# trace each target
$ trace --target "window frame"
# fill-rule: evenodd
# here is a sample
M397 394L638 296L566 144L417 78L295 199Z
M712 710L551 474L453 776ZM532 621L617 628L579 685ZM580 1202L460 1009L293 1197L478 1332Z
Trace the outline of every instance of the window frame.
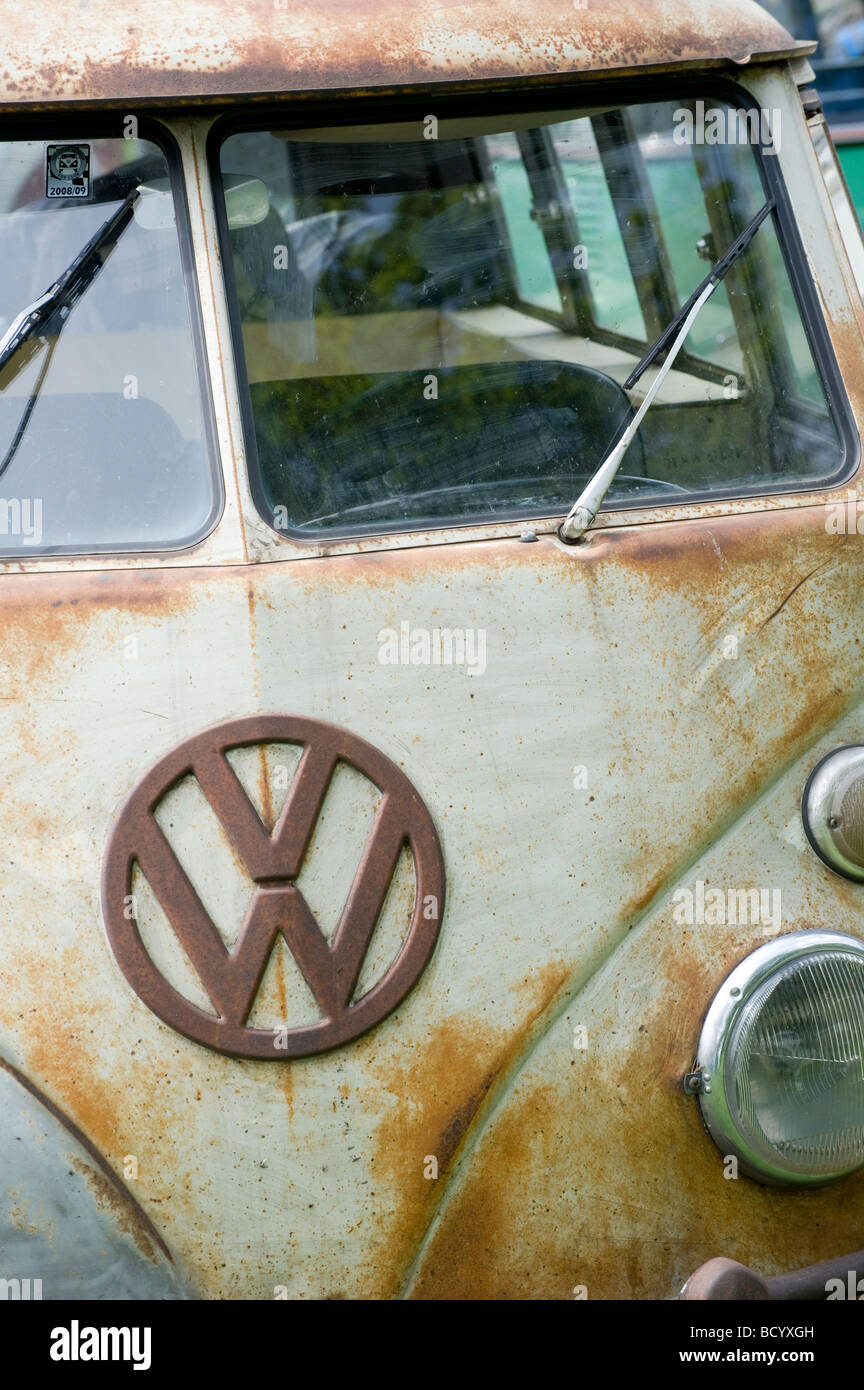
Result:
M626 120L613 123L608 113L588 117L610 195L622 248L631 277L634 295L647 329L644 340L600 324L596 317L596 306L590 270L574 271L569 268L569 249L561 272L561 247L555 248L544 224L541 228L555 281L565 306L572 299L572 313L547 309L519 300L523 312L553 326L583 333L592 341L631 353L639 360L666 325L656 323L656 303L661 300L667 308L666 323L670 322L682 306L669 260L664 227L642 154L629 143L631 135ZM569 189L561 176L560 160L546 128L543 133L543 156L551 167L533 171L528 168L527 132L519 132L517 139L524 152L526 175L533 192L536 177L548 172L555 188L549 190L562 211L558 221L566 225L565 248L581 243L577 216ZM620 182L638 190L644 199L645 221L643 227L628 227L612 192L612 160L617 148L625 164ZM708 382L723 385L734 372L688 351L686 343L678 355L678 367ZM651 244L657 259L656 272L642 273L636 269L646 242ZM654 294L645 282L653 280Z
M212 487L212 503L206 519L190 537L173 542L121 544L110 542L31 547L18 552L0 553L0 566L11 564L37 564L46 560L97 557L150 557L182 555L201 545L217 528L225 511L226 491L217 433L211 376L191 227L185 172L180 147L172 129L154 116L140 114L137 119L136 138L150 141L164 154L173 198L180 262L189 317L190 336L202 418L202 440ZM96 110L58 111L32 117L20 114L0 119L0 146L20 142L85 143L93 139L124 139L127 116L118 112L107 113Z
M314 533L297 528L276 528L264 499L230 238L221 184L220 149L227 137L241 132L319 128L330 128L337 140L340 128L358 125L384 126L414 120L421 126L431 99L408 89L388 99L386 119L382 118L380 95L346 96L339 101L263 104L248 116L224 111L208 129L206 148L235 363L245 449L247 484L259 518L278 541L316 553L342 547L389 545L420 534L427 543L494 528L498 531L523 524L534 529L557 526L565 514L503 509L440 522L420 519L366 529L340 528ZM862 443L793 211L792 201L777 156L766 156L758 146L750 146L765 197L775 199L774 229L804 332L843 453L835 474L816 483L798 481L782 486L769 477L752 486L705 491L689 490L674 498L667 495L604 502L599 516L663 512L670 521L692 508L780 498L823 496L848 484L860 470ZM710 97L742 111L760 111L760 104L750 92L722 74L708 71L675 78L649 76L629 81L594 79L574 85L568 82L538 91L534 84L490 84L496 91L444 93L434 101L438 119L515 116L538 111L576 116L602 98L602 103L627 105Z

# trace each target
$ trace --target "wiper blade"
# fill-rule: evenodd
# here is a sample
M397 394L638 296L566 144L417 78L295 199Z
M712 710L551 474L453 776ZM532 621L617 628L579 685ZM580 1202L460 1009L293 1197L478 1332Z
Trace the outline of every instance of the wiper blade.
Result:
M113 250L132 218L134 201L139 196L137 187L87 243L54 283L39 297L18 314L0 341L0 390L5 389L20 372L40 346L44 346L49 337L59 334L73 308L92 282ZM32 344L30 352L23 353L13 372L4 374L4 369L27 344Z
M619 468L629 446L673 365L702 307L750 243L762 224L775 207L774 199L769 199L723 256L715 264L669 325L658 337L624 383L624 390L631 389L662 352L672 343L671 348L637 413L599 466L559 529L559 538L568 543L577 543L593 523Z
M718 260L673 320L652 345L649 350L624 383L624 389L629 390L635 385L647 369L665 349L708 286L716 287L748 246L765 219L775 208L774 200L770 199L743 231L722 258Z

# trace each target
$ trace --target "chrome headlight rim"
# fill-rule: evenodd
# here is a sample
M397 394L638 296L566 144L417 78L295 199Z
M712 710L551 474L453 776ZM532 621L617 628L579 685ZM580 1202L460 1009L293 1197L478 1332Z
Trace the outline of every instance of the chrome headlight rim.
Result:
M825 953L858 955L864 965L864 943L859 938L832 931L814 929L785 934L759 946L741 961L726 978L711 1003L700 1034L697 1065L700 1073L699 1103L703 1119L712 1138L724 1157L734 1156L744 1174L763 1184L788 1187L810 1187L823 1186L849 1176L864 1167L864 1153L859 1164L828 1173L810 1174L792 1172L753 1149L733 1118L727 1097L727 1084L734 1081L729 1054L738 1021L745 1007L762 985L786 965Z
M864 778L864 745L852 744L835 747L819 761L809 775L802 794L802 819L807 840L817 856L831 871L855 883L864 883L864 865L851 858L844 850L842 837L838 837L836 821L846 792L851 784Z

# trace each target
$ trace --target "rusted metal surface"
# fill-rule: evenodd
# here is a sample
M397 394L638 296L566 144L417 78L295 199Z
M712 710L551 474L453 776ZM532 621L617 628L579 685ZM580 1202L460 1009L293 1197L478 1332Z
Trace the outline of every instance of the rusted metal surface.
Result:
M829 873L808 848L800 821L800 796L811 767L834 746L863 740L864 536L827 534L821 498L752 499L661 509L604 525L576 555L548 538L522 546L508 525L411 537L397 550L372 540L331 555L262 543L243 478L241 437L208 196L203 188L195 239L225 469L235 468L252 564L243 564L239 534L196 557L44 562L56 573L4 573L0 585L0 850L5 868L0 885L0 1054L67 1115L115 1173L136 1155L138 1204L205 1297L469 1297L668 1297L718 1249L770 1279L864 1242L864 1178L859 1174L823 1191L787 1192L730 1179L680 1080L692 1064L706 1006L732 966L764 938L761 925L682 926L671 912L674 890L697 879L726 887L782 886L784 931L819 926L861 935L861 889ZM100 923L100 872L108 836L128 795L165 756L215 723L259 717L264 710L337 725L381 752L415 787L441 835L449 898L435 953L410 996L374 1029L326 1053L267 1066L199 1045L158 1017L129 985ZM181 778L154 813L229 950L256 884L226 827ZM815 183L819 168L789 120L782 158L801 207L801 230L853 405L861 420L862 309ZM335 931L375 813L350 767L325 796L297 883L329 940ZM485 671L380 662L378 634L403 623L484 631ZM262 1010L305 1028L321 1011L286 948L261 980ZM359 986L372 990L392 962L417 896L398 866ZM159 972L198 1009L195 970L152 901L140 922ZM265 826L279 817L273 758L257 745L234 768ZM759 99L787 100L766 76Z
M567 0L379 0L359 6L343 0L306 0L300 3L252 0L238 7L221 0L187 0L175 6L152 0L133 5L104 0L37 11L1 0L0 28L3 38L0 66L0 109L30 104L111 102L133 111L136 101L172 102L348 88L370 89L453 82L726 63L741 64L761 56L806 51L753 0L731 0L711 5L699 0L595 0L580 9Z
M344 729L316 720L267 715L225 722L189 739L159 762L135 788L109 838L103 874L103 909L111 946L130 984L159 1017L189 1038L232 1055L274 1060L314 1055L357 1037L392 1012L416 983L435 948L444 904L444 871L439 841L430 815L405 775L373 746ZM153 813L167 792L186 776L194 777L256 886L236 944L229 952ZM381 800L346 903L331 941L324 935L295 883L339 762L355 768L381 792ZM158 899L218 1013L203 1012L172 987L154 964L143 943L134 910L133 869L136 862ZM322 1021L299 1028L247 1026L275 941L281 934L320 1007ZM299 745L303 750L279 818L265 826L225 755L228 750L269 744ZM373 988L355 1000L358 980L401 853L407 846L413 859L414 891L410 925L396 960Z
M509 1297L569 1298L580 1287L592 1298L666 1297L717 1249L768 1274L833 1255L864 1235L864 1185L859 1175L817 1193L779 1193L742 1178L731 1181L680 1081L694 1058L704 1011L731 966L764 938L761 926L680 925L673 917L673 891L699 880L715 885L782 884L784 931L823 926L860 934L860 895L810 857L800 824L800 791L821 750L849 740L862 721L858 574L863 541L853 537L783 605L794 585L769 579L768 556L805 574L832 554L828 540L800 516L770 523L734 521L609 538L596 572L623 597L616 571L623 564L632 581L620 619L644 646L638 655L616 621L605 631L620 675L611 719L620 731L609 750L606 729L585 742L604 769L582 828L582 847L570 856L576 891L570 921L606 920L590 903L596 882L593 854L609 855L608 831L626 818L617 852L644 865L644 886L629 902L615 894L619 947L600 970L573 973L566 1002L512 1084L489 1107L405 1286L414 1297ZM744 635L738 660L711 662L726 633ZM674 614L695 619L701 639L669 638ZM816 622L836 655L833 662L810 641ZM621 882L621 868L606 861L607 882ZM586 1029L586 1049L574 1049L575 1028ZM774 741L768 732L777 714L785 729ZM688 847L675 840L685 824Z
M0 1061L0 1093L3 1121L0 1133L0 1153L3 1188L0 1197L0 1279L14 1282L4 1297L19 1296L26 1282L25 1296L46 1300L73 1299L186 1298L189 1294L159 1233L134 1196L84 1134L24 1076L7 1063Z
M837 1255L864 1227L860 1177L819 1193L781 1194L723 1178L722 1162L681 1087L712 992L755 940L748 927L682 929L670 920L669 890L685 873L724 883L783 882L785 929L817 925L855 931L856 889L828 873L794 834L804 779L824 746L861 737L862 538L825 535L821 509L604 533L576 563L549 541L523 547L516 541L150 576L146 599L135 574L10 577L0 591L6 698L0 710L0 793L15 814L4 821L3 917L40 923L40 933L2 933L2 1051L69 1113L114 1167L129 1153L146 1156L135 1192L173 1249L191 1264L197 1291L210 1296L268 1296L282 1284L295 1296L568 1296L586 1282L592 1297L665 1296L719 1248L768 1273ZM116 811L146 769L179 741L213 722L276 707L347 726L399 764L439 823L451 894L436 954L408 1001L373 1031L325 1055L265 1067L199 1047L163 1024L129 988L99 924L99 865ZM487 628L487 673L379 664L377 633L402 619L455 624ZM343 866L355 808L350 804L319 841L318 875L304 889L322 921L329 880ZM215 877L218 840L197 852L198 875ZM574 1054L573 1025L585 1023L595 1050ZM741 639L736 662L716 659L730 630ZM137 633L138 661L123 663L122 637ZM272 998L298 998L277 968ZM573 764L587 766L589 787L573 792Z

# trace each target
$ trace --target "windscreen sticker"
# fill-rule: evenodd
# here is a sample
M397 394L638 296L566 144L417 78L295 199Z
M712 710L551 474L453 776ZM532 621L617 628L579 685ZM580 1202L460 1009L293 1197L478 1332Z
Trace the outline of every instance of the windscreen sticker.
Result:
M90 193L90 146L86 144L47 145L46 194L48 198L86 198Z

